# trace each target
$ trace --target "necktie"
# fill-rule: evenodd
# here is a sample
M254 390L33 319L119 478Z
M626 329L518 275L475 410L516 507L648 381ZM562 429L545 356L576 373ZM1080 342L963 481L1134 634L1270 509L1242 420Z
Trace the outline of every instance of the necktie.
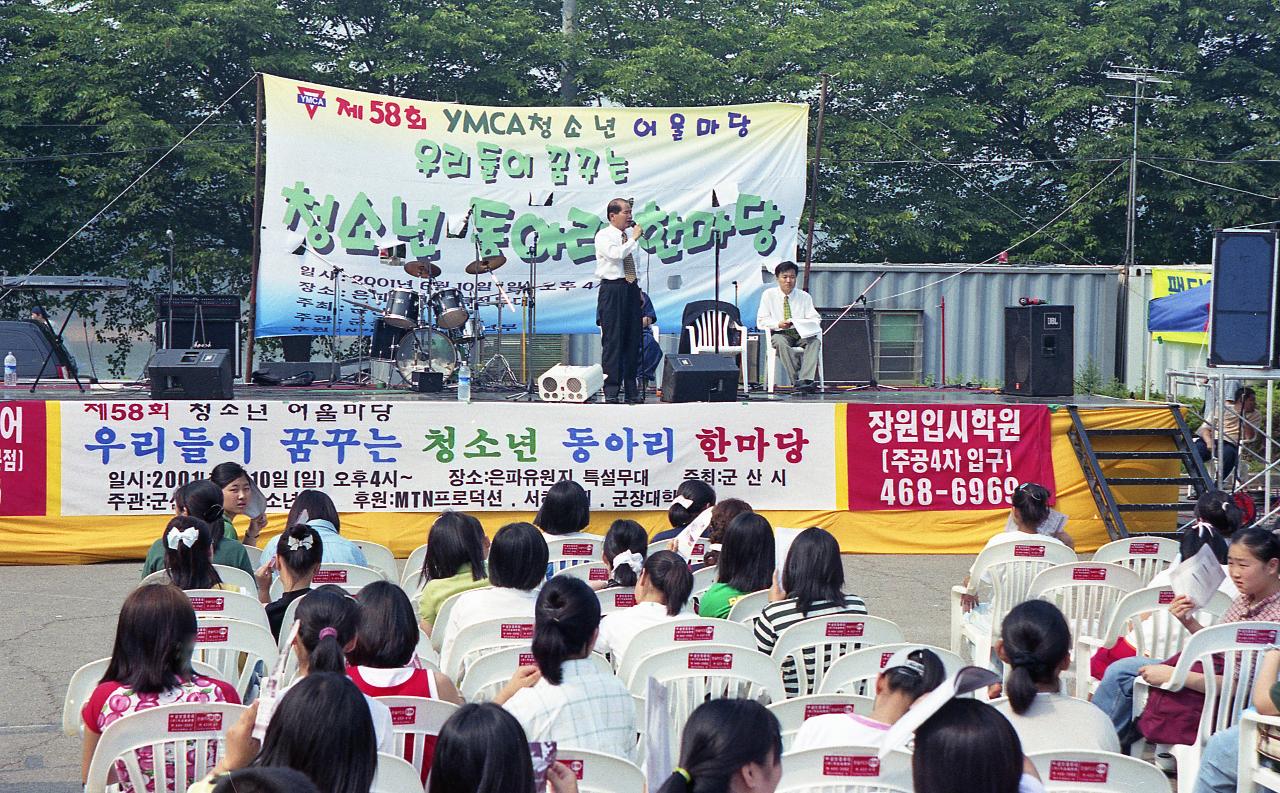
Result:
M783 321L790 321L792 317L791 309L789 301L789 296L784 295L783 312Z
M625 256L623 261L624 277L628 283L635 283L637 280L636 268L633 256L630 253ZM622 234L623 242L627 242L627 235L625 231Z

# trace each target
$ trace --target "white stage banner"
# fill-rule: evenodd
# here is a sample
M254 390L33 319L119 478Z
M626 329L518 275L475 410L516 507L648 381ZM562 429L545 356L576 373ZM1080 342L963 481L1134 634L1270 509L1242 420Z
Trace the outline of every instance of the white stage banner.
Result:
M499 292L511 296L500 321L509 330L523 322L514 306L523 282L536 283L538 332L595 332L594 238L611 198L634 198L635 219L647 235L636 257L641 285L654 301L660 327L678 328L684 304L714 297L715 241L720 238L720 299L738 302L745 324L753 325L762 285L761 271L795 255L805 194L808 105L779 103L687 108L481 107L377 95L265 75L266 170L256 322L258 336L329 334L337 281L342 298L382 308L389 289L428 292L428 283L380 260L379 250L405 244L405 260L437 263L443 271L433 288L458 290L463 298L488 298L480 316L490 328L496 325ZM477 256L504 255L509 263L495 273L475 278L463 270ZM353 305L339 301L341 333L360 332L362 319ZM365 313L363 325L367 332L376 314Z
M838 508L835 424L840 405L732 403L631 406L426 402L237 401L222 403L174 402L60 402L62 515L157 514L169 512L174 487L207 474L215 464L230 460L244 465L259 483L273 512L288 510L297 491L313 487L327 492L341 511L433 512L448 508L474 511L535 511L545 490L558 479L573 478L589 490L593 508L605 510L665 510L682 480L695 477L713 484L719 497L741 497L760 510L828 510Z

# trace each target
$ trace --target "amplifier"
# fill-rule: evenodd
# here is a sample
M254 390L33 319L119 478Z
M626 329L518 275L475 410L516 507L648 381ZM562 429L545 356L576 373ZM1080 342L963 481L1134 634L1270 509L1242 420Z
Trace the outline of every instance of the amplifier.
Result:
M212 319L239 320L241 316L241 302L238 295L215 295L175 294L173 298L173 315L175 320L194 317L201 314L206 321ZM161 322L168 318L169 297L166 293L157 296L155 301L157 317Z
M173 399L234 399L234 391L231 356L227 349L166 349L157 351L148 363L147 369L151 384L151 398L156 400Z
M866 310L857 309L844 313L844 308L818 308L824 333L822 349L824 379L827 384L865 384L871 381L871 356L869 352L867 326L869 321ZM844 318L836 321L843 312Z

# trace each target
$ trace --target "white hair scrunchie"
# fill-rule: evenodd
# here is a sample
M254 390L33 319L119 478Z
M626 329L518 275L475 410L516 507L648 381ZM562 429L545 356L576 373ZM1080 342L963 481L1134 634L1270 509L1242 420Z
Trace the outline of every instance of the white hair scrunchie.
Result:
M612 570L616 571L623 565L629 566L638 575L642 569L645 560L644 556L639 553L632 551L629 551L618 554L613 561Z
M195 526L191 526L184 530L180 530L176 528L171 528L167 535L167 544L170 549L177 550L180 542L189 548L193 546L199 537L199 531Z

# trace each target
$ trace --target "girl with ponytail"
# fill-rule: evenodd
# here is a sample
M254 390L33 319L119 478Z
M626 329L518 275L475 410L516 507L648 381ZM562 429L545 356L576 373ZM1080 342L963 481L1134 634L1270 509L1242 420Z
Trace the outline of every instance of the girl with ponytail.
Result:
M1063 749L1120 752L1120 745L1116 732L1108 719L1088 702L1061 693L1060 675L1071 665L1071 634L1065 618L1057 607L1045 601L1031 600L1015 606L1002 622L1001 637L994 648L1007 669L1003 692L1007 698L993 703L1010 721L1018 735L1025 753ZM1064 731L1064 725L1070 725L1070 731Z
M692 612L686 611L693 584L693 578L683 558L671 551L658 551L645 560L635 587L636 606L612 613L603 617L595 647L596 652L609 653L617 666L630 643L641 630Z
M683 729L678 766L656 793L774 793L780 781L782 772L781 760L782 746L780 725L776 717L757 701L744 699L717 699L703 704L693 711Z
M223 495L218 486L207 480L195 480L176 489L172 499L174 514L198 519L209 525L213 552L212 563L238 568L253 576L254 571L244 546L240 543L223 510ZM165 537L155 541L149 550L142 571L142 578L163 568L166 546Z
M557 575L543 586L536 603L532 652L537 666L521 667L493 701L504 706L522 726L530 741L558 741L561 745L586 747L630 760L634 759L637 730L635 707L626 686L614 675L591 658L601 619L600 605L596 594L583 580Z
M620 519L612 523L605 537L602 547L602 559L610 568L610 578L604 582L592 582L591 587L596 590L614 587L635 587L647 553L648 543L647 533L636 520Z
M165 546L164 569L170 582L184 590L238 588L224 586L212 563L212 531L207 523L193 517L179 516L171 519L167 525L161 539Z

